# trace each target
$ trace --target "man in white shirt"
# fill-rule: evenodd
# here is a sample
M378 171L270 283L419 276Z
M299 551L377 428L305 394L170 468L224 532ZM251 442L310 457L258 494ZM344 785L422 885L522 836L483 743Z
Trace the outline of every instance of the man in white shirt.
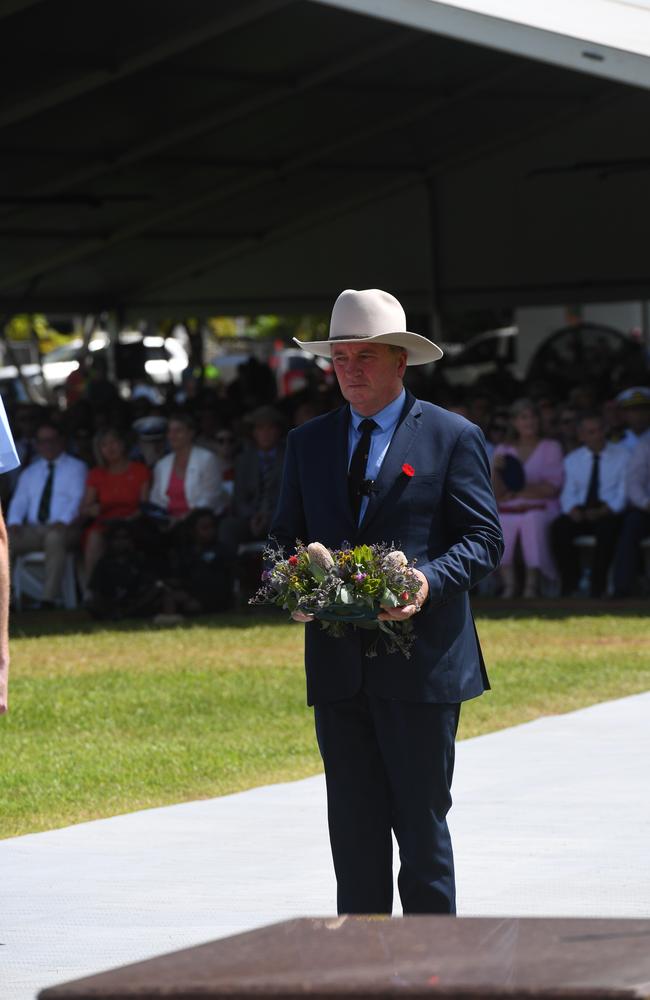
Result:
M8 710L9 645L8 640L8 623L9 593L10 589L8 543L7 532L3 516L0 509L0 716ZM0 473L6 473L18 467L19 461L11 432L7 420L3 403L0 396Z
M564 458L565 478L560 500L562 515L551 524L551 539L556 562L560 573L562 595L570 595L577 589L580 572L579 553L572 541L579 535L593 535L596 540L593 556L590 597L601 597L606 589L608 572L620 528L621 516L626 504L625 477L630 452L622 445L607 442L604 419L597 413L588 413L580 417L578 431L582 445Z
M64 441L57 427L49 422L43 422L37 429L35 440L39 457L22 472L15 492L9 504L7 520L12 557L37 550L45 552L45 580L42 607L54 607L59 599L66 554L79 543L80 529L75 523L85 488L87 468L84 463L64 452Z
M626 428L621 442L630 452L634 452L639 442L650 438L650 388L643 386L635 386L622 391L617 395L616 401L624 418Z

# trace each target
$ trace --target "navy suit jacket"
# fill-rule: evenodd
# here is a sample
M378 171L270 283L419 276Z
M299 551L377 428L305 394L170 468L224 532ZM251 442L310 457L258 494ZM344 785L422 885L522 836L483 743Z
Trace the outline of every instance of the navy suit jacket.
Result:
M417 635L409 660L398 652L387 654L380 639L378 657L364 656L371 631L349 628L347 637L334 640L316 621L305 625L308 704L351 698L362 688L374 696L416 702L456 703L477 696L489 686L469 604L468 590L499 565L503 544L482 432L465 418L408 395L361 525L354 524L347 488L349 406L317 418L289 432L281 492L270 535L287 551L299 540L318 541L333 549L345 543L394 542L429 580L429 599L413 620ZM415 470L412 477L401 471L406 462Z

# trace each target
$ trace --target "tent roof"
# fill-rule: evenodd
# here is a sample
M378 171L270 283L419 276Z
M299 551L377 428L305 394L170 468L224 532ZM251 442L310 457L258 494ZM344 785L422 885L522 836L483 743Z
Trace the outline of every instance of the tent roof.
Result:
M650 87L650 0L510 0L399 0L317 0L324 3L368 16L383 17L396 23L491 47L504 52L526 56L559 66L639 86Z
M1 310L94 311L113 308L136 315L327 309L342 287L387 287L412 310L476 308L494 304L631 297L645 293L650 277L643 252L649 229L647 189L650 137L642 126L650 109L646 57L640 51L650 24L650 12L613 0L571 0L571 5L621 10L621 28L611 41L623 44L623 21L637 48L599 61L580 57L584 42L558 36L570 15L554 2L542 27L522 25L519 7L541 19L541 4L486 0L443 4L428 0L186 0L182 5L172 0L0 0L4 58L0 71L0 303Z

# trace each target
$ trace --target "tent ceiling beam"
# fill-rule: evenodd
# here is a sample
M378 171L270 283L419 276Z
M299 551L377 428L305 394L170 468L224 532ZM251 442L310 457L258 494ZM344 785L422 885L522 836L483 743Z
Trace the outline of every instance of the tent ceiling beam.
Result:
M155 44L119 62L111 69L99 69L67 81L60 85L40 90L35 94L0 110L0 129L20 122L103 87L124 79L165 60L203 44L208 40L245 26L293 2L293 0L255 0L245 6L241 4L226 15L222 14L189 31L166 36Z
M34 6L44 1L42 0L0 0L0 20L1 20Z
M264 90L252 97L248 97L228 107L198 118L175 129L170 129L123 152L100 154L96 161L46 182L35 189L33 194L53 194L112 173L157 155L162 151L209 134L221 128L243 120L247 117L294 99L329 80L358 68L366 64L388 56L406 45L413 43L414 37L411 32L391 32L389 36L384 36L379 43L343 55L303 77L295 86Z
M650 283L650 273L612 282L606 275L601 278L586 277L575 279L569 282L554 281L536 284L523 284L480 286L466 286L448 287L443 290L441 297L446 308L457 306L484 307L497 306L505 302L521 305L541 305L552 302L577 302L622 301L647 297L647 290Z
M145 232L162 223L185 217L207 207L251 191L270 181L294 176L336 151L365 142L391 130L431 116L443 106L447 109L473 97L493 84L495 78L511 78L518 71L511 65L497 75L491 73L483 76L459 89L453 97L428 99L407 111L403 110L390 116L381 116L367 128L349 133L326 146L318 146L299 157L293 157L279 170L260 170L226 185L222 183L195 197L142 217L109 235L105 240L90 240L29 264L17 271L0 276L0 288L10 288L36 275L43 275L71 263L87 258L107 247L116 245Z
M338 205L331 205L322 211L302 216L299 221L268 232L257 238L246 238L237 245L202 260L196 260L175 271L162 276L154 282L135 290L132 294L136 297L147 295L150 291L167 286L179 281L206 273L224 263L254 252L262 247L283 241L324 221L336 219L364 206L398 193L426 180L444 174L452 167L461 166L480 158L504 151L545 132L556 125L558 120L557 114L551 114L538 121L513 132L505 140L493 141L482 146L480 153L443 157L422 165L410 178L392 181L366 194L360 199L346 200ZM566 109L562 119L568 121L584 113L586 103L594 112L619 98L600 94L589 102L580 101L574 107Z
M258 238L243 240L237 245L201 261L195 261L191 264L159 278L145 286L129 291L129 298L138 299L145 298L149 293L186 279L200 276L227 262L266 247L283 241L326 222L335 220L358 210L379 200L383 200L412 187L422 178L414 177L408 180L394 180L362 195L357 195L334 204L330 203L325 207L311 213L303 214L299 220L269 231Z

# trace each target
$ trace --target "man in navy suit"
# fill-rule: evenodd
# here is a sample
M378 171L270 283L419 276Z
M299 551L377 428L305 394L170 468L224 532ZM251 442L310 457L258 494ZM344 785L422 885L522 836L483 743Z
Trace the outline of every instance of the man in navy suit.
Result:
M314 706L316 731L326 775L330 839L336 876L339 913L392 913L392 830L400 850L399 890L404 913L455 913L454 863L446 817L450 807L455 739L461 702L479 695L489 686L469 605L468 591L499 564L503 546L482 432L462 417L416 399L402 387L405 366L437 360L443 353L428 339L407 331L405 314L399 302L385 291L344 291L334 305L328 341L298 345L331 359L347 406L297 427L288 437L281 494L270 535L287 550L299 539L338 548L344 544L389 542L416 561L421 587L413 604L381 612L384 619L403 620L413 616L416 636L410 659L384 651L374 658L364 656L371 633L350 627L346 638L334 639L308 616L295 612L295 619L306 622L307 703Z

